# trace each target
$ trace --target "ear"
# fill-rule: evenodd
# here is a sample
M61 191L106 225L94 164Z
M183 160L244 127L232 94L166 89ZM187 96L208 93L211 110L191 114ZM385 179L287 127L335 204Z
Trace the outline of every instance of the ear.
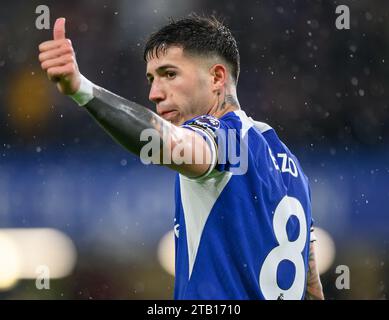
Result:
M225 85L227 81L228 77L228 71L226 67L222 64L214 64L210 69L210 73L212 77L212 87L213 85L212 91L218 92L216 91L220 92Z

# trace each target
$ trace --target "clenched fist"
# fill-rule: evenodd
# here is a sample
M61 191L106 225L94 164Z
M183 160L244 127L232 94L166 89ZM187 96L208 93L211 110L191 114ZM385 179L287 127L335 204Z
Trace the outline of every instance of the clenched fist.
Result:
M54 27L53 34L54 39L49 41L44 42L39 45L39 61L40 59L42 69L46 71L49 79L57 84L57 87L60 92L66 95L70 95L75 93L80 89L81 76L77 64L74 51L70 40L65 38L65 18L60 18L56 20Z

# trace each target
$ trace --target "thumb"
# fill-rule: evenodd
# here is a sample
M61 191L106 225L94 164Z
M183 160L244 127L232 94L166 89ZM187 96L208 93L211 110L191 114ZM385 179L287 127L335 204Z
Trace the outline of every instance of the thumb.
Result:
M55 22L53 32L54 40L58 40L65 39L65 18L58 18Z

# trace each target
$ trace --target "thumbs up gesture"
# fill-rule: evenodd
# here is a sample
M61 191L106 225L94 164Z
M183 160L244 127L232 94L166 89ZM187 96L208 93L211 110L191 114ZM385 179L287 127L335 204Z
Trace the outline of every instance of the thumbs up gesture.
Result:
M74 51L70 40L65 37L65 18L58 18L55 23L53 33L53 40L44 42L39 45L39 61L40 59L42 69L47 73L49 79L57 84L57 87L60 92L66 95L70 95L75 93L80 89L81 76L77 64Z

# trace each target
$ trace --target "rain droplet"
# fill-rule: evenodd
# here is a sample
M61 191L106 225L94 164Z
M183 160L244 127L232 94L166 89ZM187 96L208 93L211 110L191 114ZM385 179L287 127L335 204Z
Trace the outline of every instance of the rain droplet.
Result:
M366 12L365 15L366 20L370 21L370 19L371 21L373 17L371 13L370 12Z
M285 13L284 12L284 11L283 7L280 6L276 8L276 11L281 14Z

